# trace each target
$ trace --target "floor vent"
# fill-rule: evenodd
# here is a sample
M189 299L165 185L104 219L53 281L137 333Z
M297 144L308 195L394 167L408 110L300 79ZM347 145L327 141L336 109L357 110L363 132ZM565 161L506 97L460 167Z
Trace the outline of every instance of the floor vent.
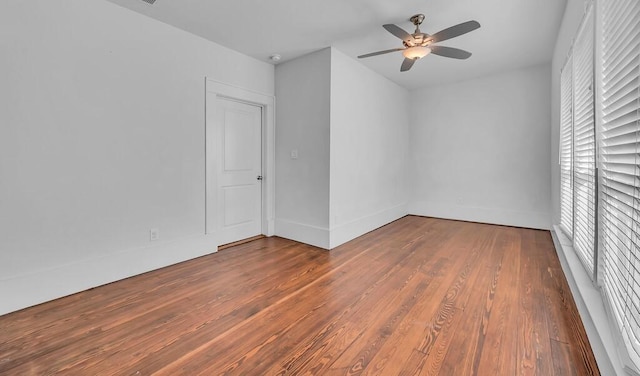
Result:
M141 0L149 4L153 5L156 1L157 0Z

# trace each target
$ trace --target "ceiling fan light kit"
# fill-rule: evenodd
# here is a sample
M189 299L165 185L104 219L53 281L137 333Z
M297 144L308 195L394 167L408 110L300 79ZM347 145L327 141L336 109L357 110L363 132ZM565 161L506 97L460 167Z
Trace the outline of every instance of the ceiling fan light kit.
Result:
M380 51L358 56L358 58L365 58L389 53L398 51L402 51L405 58L400 69L403 72L409 70L417 60L426 56L431 53L445 57L459 59L466 59L472 56L470 52L454 48L436 45L437 43L462 35L479 28L480 24L476 21L468 21L448 28L431 35L421 32L420 27L425 17L423 14L416 14L409 19L416 27L415 32L411 34L394 24L388 24L382 25L386 30L403 41L404 48L398 48Z
M422 58L431 53L431 49L427 47L419 46L413 46L415 47L410 47L404 50L403 51L403 55L405 58L414 59L418 59Z

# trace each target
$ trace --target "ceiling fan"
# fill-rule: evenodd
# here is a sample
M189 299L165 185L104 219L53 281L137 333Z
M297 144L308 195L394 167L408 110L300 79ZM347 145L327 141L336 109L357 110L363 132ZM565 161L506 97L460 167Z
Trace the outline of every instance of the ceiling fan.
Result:
M431 35L421 32L419 28L425 17L423 14L418 14L411 17L410 20L416 27L415 33L411 34L394 24L386 24L382 26L392 34L402 40L404 48L398 48L375 52L359 56L357 58L365 58L389 53L398 51L402 51L405 58L402 63L400 71L404 72L409 70L417 60L431 53L441 56L458 59L467 59L472 55L470 52L455 48L436 45L435 44L467 33L479 28L480 24L476 21L468 21L448 28Z

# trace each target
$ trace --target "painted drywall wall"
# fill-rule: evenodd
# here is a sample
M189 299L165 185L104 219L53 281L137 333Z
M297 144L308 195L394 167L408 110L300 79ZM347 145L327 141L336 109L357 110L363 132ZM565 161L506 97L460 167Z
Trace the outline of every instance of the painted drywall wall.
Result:
M406 180L408 153L408 91L365 67L334 48L328 48L278 65L276 69L277 122L276 139L276 234L285 237L328 249L332 248L405 215L407 198Z
M274 93L274 67L103 0L32 1L8 0L0 4L0 194L0 314L214 251L218 244L204 235L205 204L204 109L205 77L270 95ZM149 228L160 229L160 241L149 242Z
M406 215L409 126L408 111L409 91L374 72L336 49L332 47L331 63L330 197L330 207L331 249L358 236Z
M329 248L329 161L331 58L331 49L327 48L278 65L275 71L276 112L277 116L276 137L276 234L288 238L324 248Z
M550 228L550 185L550 109L549 102L550 80L550 65L544 64L468 81L418 90L411 92L410 146L411 160L411 202L408 213L413 214L544 229Z

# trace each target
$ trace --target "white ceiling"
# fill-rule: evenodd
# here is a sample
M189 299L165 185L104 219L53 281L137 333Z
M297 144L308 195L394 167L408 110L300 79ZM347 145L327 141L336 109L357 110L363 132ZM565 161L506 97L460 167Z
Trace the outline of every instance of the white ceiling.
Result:
M482 25L480 29L456 38L445 41L440 45L466 49L474 54L467 60L457 60L430 55L417 62L410 71L401 73L399 69L403 58L400 52L363 59L363 64L403 86L410 89L436 84L457 81L550 61L566 0L297 0L158 0L152 6L141 0L108 0L135 11L185 30L268 63L270 54L280 54L283 62L332 45L355 60L358 55L402 46L401 41L383 29L381 24L394 23L411 33L414 27L407 19L415 13L424 13L426 18L421 28L423 32L431 34L453 25L473 19Z

